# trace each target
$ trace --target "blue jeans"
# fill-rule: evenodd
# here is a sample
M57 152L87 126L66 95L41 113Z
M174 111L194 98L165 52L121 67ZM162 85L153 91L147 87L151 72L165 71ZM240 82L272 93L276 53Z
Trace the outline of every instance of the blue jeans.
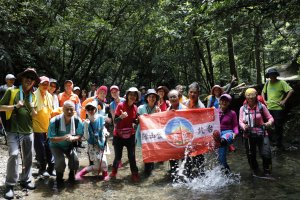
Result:
M226 131L221 131L221 138L225 139L228 142L225 144L223 144L219 147L218 152L218 158L219 162L223 167L225 169L230 169L228 164L227 163L227 153L228 145L232 143L233 134L234 134L232 130L224 130Z

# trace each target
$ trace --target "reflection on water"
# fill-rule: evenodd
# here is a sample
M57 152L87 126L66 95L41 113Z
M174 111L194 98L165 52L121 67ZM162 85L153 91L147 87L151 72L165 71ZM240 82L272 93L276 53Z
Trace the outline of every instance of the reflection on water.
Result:
M55 192L52 188L54 179L46 180L36 180L38 187L35 192L30 192L30 196L24 198L29 199L41 199L45 198L50 199L116 199L157 199L161 200L186 199L264 199L300 199L300 178L299 174L300 158L300 150L282 152L274 155L273 162L273 175L276 179L275 181L265 180L252 177L247 161L244 148L239 138L237 146L237 151L228 155L228 163L234 174L228 178L220 172L220 167L216 165L216 159L213 154L206 155L206 160L210 160L206 164L205 175L192 180L179 183L172 183L168 173L169 167L168 162L156 165L153 175L148 178L144 178L142 174L143 168L141 152L137 152L141 177L141 182L137 184L133 184L130 180L130 172L129 165L127 161L127 155L123 155L123 167L120 169L116 180L105 182L101 181L98 177L92 174L88 174L83 182L74 186L67 186L63 191ZM81 167L86 166L87 162L86 153L81 153ZM109 163L112 163L113 155L109 156ZM258 156L260 168L262 161Z

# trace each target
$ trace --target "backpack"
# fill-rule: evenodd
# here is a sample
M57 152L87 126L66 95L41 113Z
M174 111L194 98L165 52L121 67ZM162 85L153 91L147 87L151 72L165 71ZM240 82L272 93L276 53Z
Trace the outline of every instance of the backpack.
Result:
M263 113L263 108L262 103L258 101L257 105L258 105L259 112L260 112L264 122L268 121L267 120ZM249 110L247 108L247 104L245 104L244 103L243 108L244 113L248 113L245 111Z
M11 94L9 102L9 105L13 105L15 97L16 97L16 94L20 91L17 87L17 89L11 89ZM9 110L11 111L6 111L6 120L9 120L11 117L13 110Z

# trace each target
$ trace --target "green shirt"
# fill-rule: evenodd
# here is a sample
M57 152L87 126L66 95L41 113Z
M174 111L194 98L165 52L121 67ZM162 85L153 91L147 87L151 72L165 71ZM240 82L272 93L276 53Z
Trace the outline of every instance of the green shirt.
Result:
M6 127L7 132L13 132L23 134L31 134L33 131L32 117L31 112L31 108L29 100L29 93L27 96L23 93L24 99L24 106L21 107L17 109L14 109ZM11 89L8 89L5 93L3 97L0 101L0 105L9 105L9 103L11 96ZM18 91L13 102L13 105L16 105L20 100L20 91ZM31 92L32 96L34 96L33 92L32 94Z
M287 93L292 89L288 84L287 82L282 80L278 80L277 82L273 83L270 82L270 81L265 84L263 90L264 93L267 94L267 106L269 110L283 110L283 107L278 104L284 99L286 93Z

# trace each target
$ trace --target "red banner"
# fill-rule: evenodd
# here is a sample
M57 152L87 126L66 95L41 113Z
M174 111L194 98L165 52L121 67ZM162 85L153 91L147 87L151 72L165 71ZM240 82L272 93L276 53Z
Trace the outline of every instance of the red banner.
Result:
M194 109L162 112L149 115L142 115L139 117L140 123L142 143L143 162L155 162L166 161L172 159L180 159L184 157L185 148L189 148L189 156L194 156L205 153L212 149L214 144L212 136L214 132L220 132L220 125L218 113L214 108L205 108L201 109Z

